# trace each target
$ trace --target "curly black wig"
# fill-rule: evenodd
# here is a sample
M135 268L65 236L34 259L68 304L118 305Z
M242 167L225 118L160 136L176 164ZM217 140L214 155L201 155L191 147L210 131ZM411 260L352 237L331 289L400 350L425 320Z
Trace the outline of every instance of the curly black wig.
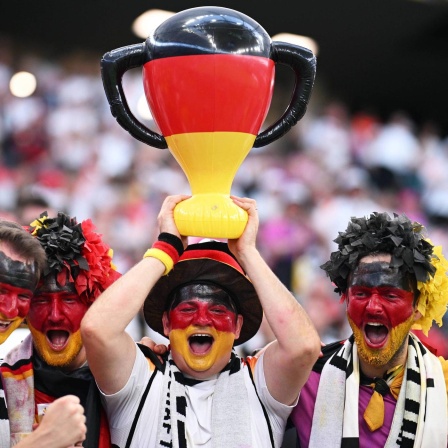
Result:
M374 253L391 253L390 267L401 269L414 275L417 281L424 282L428 281L430 275L434 275L435 269L431 262L431 257L433 253L433 247L425 238L423 234L424 228L420 223L411 221L407 216L396 214L392 217L385 213L373 212L368 218L364 217L360 218L352 217L345 232L339 232L339 236L333 241L338 244L338 250L331 253L330 260L320 266L324 270L336 286L335 292L341 294L347 291L348 276L355 268L362 257Z

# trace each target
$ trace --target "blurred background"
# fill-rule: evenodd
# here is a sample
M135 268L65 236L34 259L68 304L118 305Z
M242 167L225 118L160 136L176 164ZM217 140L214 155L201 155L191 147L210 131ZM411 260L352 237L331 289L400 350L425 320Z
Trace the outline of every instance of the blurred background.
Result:
M377 1L341 0L337 2L280 0L276 2L222 0L216 5L236 9L257 20L275 40L280 32L305 36L317 55L317 79L307 114L288 134L269 146L252 150L237 172L231 193L256 198L260 215L259 248L272 268L308 311L325 343L351 334L344 320L344 308L319 266L328 259L339 230L345 230L349 217L367 215L374 211L402 212L425 225L434 244L448 247L448 110L447 103L448 57L448 6L446 2L399 0ZM194 0L162 1L119 0L24 1L3 3L0 16L0 216L28 224L46 209L50 215L61 209L80 220L91 218L108 244L114 249L116 266L123 273L138 261L157 236L156 215L166 194L191 193L186 178L169 151L149 147L129 136L113 119L102 88L99 65L102 54L113 49L144 41L151 28L144 25L142 37L135 33L135 19L149 10L162 9L174 12L205 4ZM147 126L157 130L145 102L140 70L130 70L122 80L131 111ZM278 67L273 100L264 128L274 122L284 111L293 88L293 73ZM258 335L241 349L248 354L272 339L270 329L264 324ZM431 330L431 343L441 355L448 356L445 328ZM136 340L146 333L159 340L138 316L128 329Z

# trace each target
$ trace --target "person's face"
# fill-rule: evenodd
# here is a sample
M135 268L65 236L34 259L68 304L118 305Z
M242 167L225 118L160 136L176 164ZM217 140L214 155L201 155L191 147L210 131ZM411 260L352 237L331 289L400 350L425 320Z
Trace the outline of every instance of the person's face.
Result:
M168 312L164 312L163 321L165 335L169 337L172 356L179 369L185 373L199 379L207 378L220 372L229 361L234 341L239 337L243 319L241 315L237 315L228 302L212 297L197 297L185 298L180 301Z
M413 305L414 297L414 292L407 276L402 274L398 269L389 268L390 255L377 255L363 258L351 277L347 294L347 316L357 344L360 358L370 365L379 366L385 366L402 350L407 340L408 334L414 322L419 316Z
M28 324L33 337L34 345L39 354L47 364L72 369L79 367L86 361L80 333L80 323L88 308L87 304L81 301L72 283L68 283L62 287L57 284L54 275L45 277L43 283L39 285L34 296L31 301L31 305L28 317Z
M34 263L26 263L22 258L18 257L4 244L0 248L0 345L6 340L14 330L20 326L29 311L31 298L38 280L38 275Z

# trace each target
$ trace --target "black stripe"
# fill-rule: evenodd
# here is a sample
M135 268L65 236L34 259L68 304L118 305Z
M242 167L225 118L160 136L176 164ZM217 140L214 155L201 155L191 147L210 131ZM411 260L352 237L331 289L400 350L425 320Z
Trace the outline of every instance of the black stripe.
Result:
M185 423L181 421L177 421L179 440L178 439L179 444L179 448L188 448L187 445L185 434Z
M14 371L23 366L31 363L31 361L28 357L28 359L23 359L19 360L13 364L9 364L5 362L2 363L2 368L4 367L9 368Z
M341 448L359 448L359 438L353 437L349 437L351 438L343 438L341 442Z
M420 385L420 373L414 370L410 369L408 369L407 372L407 381L411 381L419 385Z
M341 357L336 355L330 360L330 364L341 370L345 371L347 367L347 360Z
M402 448L414 448L414 440L406 437L403 437L400 444L398 445Z
M176 411L183 416L186 417L186 412L187 404L186 397L184 396L178 396L180 397L176 397Z
M0 420L8 420L8 414L5 399L4 397L0 397ZM1 379L0 382L0 389L2 389L1 383Z
M431 387L435 387L435 383L433 378L427 378L426 384L428 388Z
M417 401L407 398L405 400L405 411L413 413L418 415L420 407L420 403Z
M129 448L131 444L132 440L137 424L140 415L150 389L151 385L156 374L158 370L156 367L153 372L149 380L145 390L143 394L134 418L129 434L125 447L125 448Z
M407 432L412 434L416 434L417 424L416 422L413 422L409 420L404 419L403 422L402 426L402 430L403 432Z
M250 367L248 364L248 370L250 378L253 384L257 397L262 408L263 412L268 428L272 448L276 447L275 446L274 442L272 429L269 417L265 408L258 394L258 392L254 381L252 372Z

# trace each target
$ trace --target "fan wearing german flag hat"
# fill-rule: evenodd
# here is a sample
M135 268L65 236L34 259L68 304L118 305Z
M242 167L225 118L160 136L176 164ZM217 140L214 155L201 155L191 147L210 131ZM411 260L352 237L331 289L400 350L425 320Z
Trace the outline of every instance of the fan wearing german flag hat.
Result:
M110 436L107 422L92 375L87 364L85 352L81 338L80 324L87 310L100 294L120 276L112 262L112 251L96 230L90 218L81 222L61 212L51 218L45 212L28 227L30 232L45 252L46 264L30 302L30 308L26 319L31 333L7 355L1 367L11 428L11 443L15 444L22 434L31 432L34 424L41 418L37 406L50 404L58 398L71 394L77 396L85 410L88 430L87 438L83 443L84 448L110 448Z
M141 261L102 294L86 313L81 329L90 367L100 388L111 426L112 443L116 447L245 447L280 447L288 417L320 351L319 337L308 317L294 297L275 276L261 257L255 245L258 226L256 203L253 199L232 197L235 204L248 212L248 222L241 237L226 243L210 241L187 245L187 238L179 234L174 221L174 207L189 196L168 196L162 206L158 219L160 235ZM146 321L151 328L169 338L170 348L162 364L149 348L139 349L124 329L142 307ZM233 346L248 341L258 330L264 313L277 339L257 358L240 359L233 350Z

